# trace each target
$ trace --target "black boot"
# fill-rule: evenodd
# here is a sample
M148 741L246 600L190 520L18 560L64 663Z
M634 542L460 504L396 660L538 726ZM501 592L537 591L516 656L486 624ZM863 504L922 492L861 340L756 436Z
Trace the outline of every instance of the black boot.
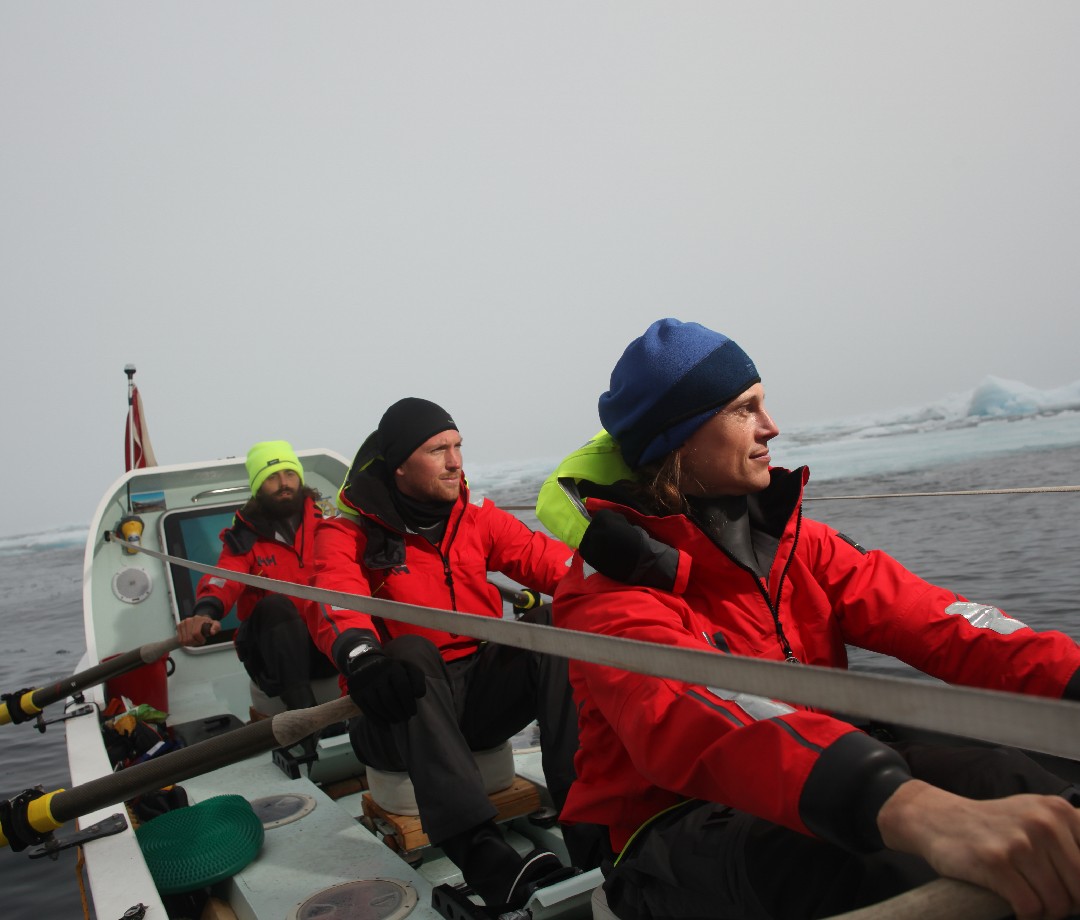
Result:
M481 897L487 907L501 912L522 907L536 887L536 881L562 868L558 859L553 853L535 851L524 858L507 842L494 822L489 820L465 832L453 836L439 844L444 852L462 871L465 882Z
M564 867L556 855L550 851L535 849L524 857L521 868L508 893L505 904L500 911L518 910L524 906L536 890L577 874L581 870Z

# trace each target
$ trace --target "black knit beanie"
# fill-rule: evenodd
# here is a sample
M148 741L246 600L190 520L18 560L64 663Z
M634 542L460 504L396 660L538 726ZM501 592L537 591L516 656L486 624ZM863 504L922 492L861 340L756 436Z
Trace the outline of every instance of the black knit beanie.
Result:
M406 396L387 409L379 423L378 432L382 455L389 469L393 471L400 467L416 448L435 435L447 430L457 430L457 425L447 411L429 400Z

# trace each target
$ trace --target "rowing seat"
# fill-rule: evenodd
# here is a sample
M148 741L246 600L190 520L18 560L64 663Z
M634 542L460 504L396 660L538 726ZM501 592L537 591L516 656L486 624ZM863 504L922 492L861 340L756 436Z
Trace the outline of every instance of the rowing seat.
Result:
M383 836L387 844L400 852L409 852L430 844L422 829L413 786L408 773L376 770L369 765L366 770L369 789L362 796L363 813ZM486 790L498 811L495 821L503 821L537 811L541 807L539 790L532 782L516 775L512 744L508 741L498 747L473 753Z

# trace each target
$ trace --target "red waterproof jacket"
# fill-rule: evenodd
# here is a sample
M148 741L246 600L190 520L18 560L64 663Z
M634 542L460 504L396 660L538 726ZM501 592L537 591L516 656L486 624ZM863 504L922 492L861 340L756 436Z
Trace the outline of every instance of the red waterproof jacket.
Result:
M485 499L474 505L465 481L438 546L407 530L386 492L387 487L371 472L360 475L362 488L341 490L339 505L346 515L321 521L316 538L316 587L466 613L502 617L503 601L498 589L487 581L488 572L500 572L527 587L552 595L562 577L566 574L573 551L564 544L526 526L519 519ZM360 612L319 605L317 615L308 625L318 646L342 667L343 657L357 642L372 635L382 641L410 632L428 637L448 662L471 654L479 646L476 639L389 620L377 619Z
M718 546L685 516L649 517L596 497L586 500L589 511L610 507L681 553L674 591L623 584L593 571L577 556L554 601L555 624L564 628L783 661L786 646L800 663L846 668L845 643L893 656L931 675L956 684L1077 699L1080 651L1072 638L1057 632L1036 633L992 607L968 603L956 594L923 581L881 551L865 551L829 527L801 516L801 491L808 473L774 469L772 485L757 497L764 514L777 523L778 547L767 578L759 578ZM572 661L570 673L579 712L580 746L575 763L578 777L568 797L563 819L607 825L615 851L620 851L641 823L686 798L718 802L857 850L881 847L875 819L882 803L910 775L894 752L853 726L822 712L744 694Z
M255 575L302 584L310 584L314 575L315 539L316 524L322 517L322 511L310 495L305 498L303 516L291 545L275 536L272 522L264 518L249 504L236 513L232 527L224 529L220 535L223 546L216 566L240 573ZM240 621L247 619L256 603L270 592L216 576L204 575L197 586L197 604L210 598L222 605L217 618L223 617L235 603ZM292 598L298 609L307 618L306 607L313 606L313 602Z

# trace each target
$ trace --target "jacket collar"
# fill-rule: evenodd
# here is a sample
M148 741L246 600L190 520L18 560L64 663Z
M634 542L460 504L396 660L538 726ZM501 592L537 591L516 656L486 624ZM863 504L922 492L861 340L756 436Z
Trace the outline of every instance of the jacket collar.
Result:
M247 552L260 539L279 543L273 521L265 516L252 499L235 513L232 526L226 531L226 538L234 551ZM309 517L322 518L322 511L310 495L305 495L300 522L296 528L298 534Z
M361 446L338 493L337 507L349 517L363 516L398 534L404 534L409 530L392 498L391 491L394 487L392 474L378 450L377 443L377 432L372 432ZM451 523L469 501L469 491L467 482L462 475L461 490L451 515Z

